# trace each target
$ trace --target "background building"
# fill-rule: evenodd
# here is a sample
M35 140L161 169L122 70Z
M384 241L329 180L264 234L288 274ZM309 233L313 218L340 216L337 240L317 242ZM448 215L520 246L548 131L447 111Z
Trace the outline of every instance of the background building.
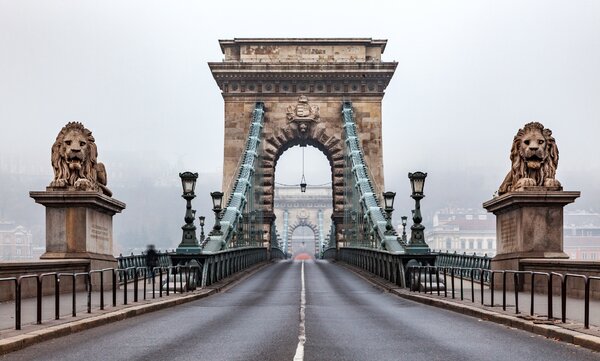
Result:
M432 250L483 255L494 256L496 251L496 230L495 217L481 210L454 208L445 208L435 212L432 226L426 229L426 240ZM564 250L572 260L581 260L585 261L600 260L600 213L585 211L564 212Z
M34 244L31 231L22 226L18 225L12 221L0 221L0 259L7 261L31 260L38 259L44 251L44 247L36 244Z
M317 253L320 247L328 241L327 237L331 227L332 203L332 191L331 186L308 186L306 192L302 193L299 186L289 186L277 185L275 189L274 206L274 212L276 216L276 224L283 247L287 244L287 251L293 254L299 252Z
M436 250L472 254L494 256L496 251L496 225L494 216L482 210L451 208L447 208L436 211L433 218L433 226L426 228L426 241L432 250Z
M564 250L573 260L594 261L600 260L600 213L584 211L575 211L564 214Z

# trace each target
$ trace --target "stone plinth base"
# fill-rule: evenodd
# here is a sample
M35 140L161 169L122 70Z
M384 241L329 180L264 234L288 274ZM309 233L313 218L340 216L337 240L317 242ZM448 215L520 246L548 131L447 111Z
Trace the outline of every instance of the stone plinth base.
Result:
M496 219L497 255L492 259L491 266L492 270L521 270L520 261L524 259L568 259L568 255L563 250L563 210L564 206L571 203L580 196L580 192L574 191L563 191L549 190L543 187L528 187L525 191L513 192L502 195L484 203L483 206L487 211L495 213ZM514 289L512 274L507 280L508 289ZM502 287L501 282L496 282L497 287Z
M30 192L30 196L38 203L46 206L46 252L41 258L74 258L103 259L114 260L113 253L113 241L112 218L115 213L119 213L125 208L125 204L117 200L95 192L67 191L43 191L39 192Z
M580 196L580 192L554 191L544 191L542 187L530 187L536 190L508 193L484 203L483 207L496 215L497 253L496 260L515 258L569 258L563 251L563 207L572 202Z
M125 208L125 203L97 192L71 191L61 191L49 190L30 192L30 196L38 203L46 206L46 253L41 256L42 259L84 259L89 260L91 270L107 268L117 268L117 262L113 255L113 237L112 218L114 214L119 213ZM105 280L110 278L106 273Z

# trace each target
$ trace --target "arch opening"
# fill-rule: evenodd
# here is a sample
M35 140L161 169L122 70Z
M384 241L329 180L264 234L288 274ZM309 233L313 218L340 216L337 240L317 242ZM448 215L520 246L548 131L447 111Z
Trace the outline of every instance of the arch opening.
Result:
M281 151L274 163L276 176L273 183L274 199L272 206L278 233L277 237L282 249L294 258L302 252L304 258L312 258L319 255L326 246L329 231L331 227L333 210L333 199L332 164L331 157L327 157L325 152L316 147L287 144ZM302 160L304 156L304 172L307 184L306 192L301 192L300 185L302 174Z

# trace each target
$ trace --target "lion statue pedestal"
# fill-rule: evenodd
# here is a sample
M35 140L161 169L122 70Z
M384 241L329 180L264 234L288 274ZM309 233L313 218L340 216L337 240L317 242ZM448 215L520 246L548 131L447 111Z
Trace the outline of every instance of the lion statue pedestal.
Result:
M564 259L569 257L563 250L563 208L581 195L579 191L563 191L560 182L555 179L559 153L551 131L538 122L530 122L518 131L513 140L510 157L511 161L511 168L498 190L498 196L484 203L482 207L496 215L497 254L492 260L492 269L501 270L520 270L520 260L527 258L537 258Z
M563 250L563 207L571 203L581 195L579 191L563 191L549 190L544 187L525 187L522 191L508 193L485 202L482 207L496 215L497 254L492 260L492 269L503 270L519 270L519 260L526 258L569 258Z
M112 219L113 215L125 209L125 204L111 197L113 193L106 187L107 181L106 171L103 164L97 161L97 148L91 132L78 122L70 122L61 129L52 148L52 164L54 171L54 178L45 191L33 191L29 193L36 203L46 206L46 251L40 258L45 259L90 259L90 270L109 268L117 268L117 262L113 255L113 236Z
M91 259L91 269L111 268L116 266L116 260L113 255L113 237L112 218L115 213L120 213L125 207L124 203L102 194L96 192L76 191L35 191L29 193L36 203L46 206L46 251L40 258L45 259Z

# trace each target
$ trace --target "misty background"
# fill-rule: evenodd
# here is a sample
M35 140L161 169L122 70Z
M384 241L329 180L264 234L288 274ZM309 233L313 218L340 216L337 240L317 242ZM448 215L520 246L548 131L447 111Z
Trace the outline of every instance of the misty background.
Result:
M395 217L409 213L413 205L407 173L418 170L428 172L423 209L426 225L435 210L444 207L481 208L499 186L510 167L509 152L513 136L526 122L537 120L553 131L561 155L557 175L566 190L582 190L582 197L566 209L600 210L600 164L598 146L600 123L600 2L596 1L338 1L239 1L217 2L185 1L16 1L0 0L0 220L13 221L29 228L43 244L44 208L28 197L29 190L43 190L53 178L49 151L59 130L69 121L80 121L95 134L100 160L107 166L109 187L116 198L127 203L127 210L114 218L116 252L128 252L152 242L161 248L178 246L185 208L178 173L187 170L200 172L194 207L213 224L209 192L221 188L223 144L223 100L206 63L223 59L217 40L238 37L367 37L389 39L382 60L400 63L383 99L383 140L386 189L398 192ZM324 155L309 146L306 151L306 179L310 185L330 182L330 170ZM299 184L301 152L297 146L284 154L278 164L276 182L288 184Z

